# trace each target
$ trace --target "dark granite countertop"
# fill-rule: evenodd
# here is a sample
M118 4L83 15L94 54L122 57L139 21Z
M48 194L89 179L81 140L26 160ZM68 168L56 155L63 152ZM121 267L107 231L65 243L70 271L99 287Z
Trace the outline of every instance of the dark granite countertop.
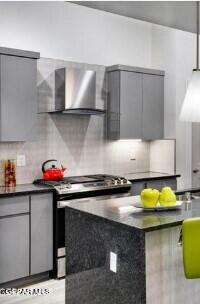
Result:
M78 211L102 218L106 220L112 221L118 224L124 225L141 230L145 232L180 225L184 219L194 217L200 216L200 200L193 200L192 203L188 204L183 203L182 208L178 210L170 211L155 211L151 212L142 210L138 208L134 208L134 202L138 201L138 197L134 196L130 196L126 197L101 200L83 200L79 202L69 202L67 206ZM131 206L132 210L128 210L121 208L121 213L119 210L120 207L124 207L127 206Z
M133 182L140 181L158 180L162 179L171 178L176 178L182 176L179 174L169 174L160 172L156 172L148 171L150 172L145 172L131 173L127 173L123 174L124 177L129 180Z
M29 194L40 193L53 192L53 188L45 186L36 185L30 184L20 184L22 185L18 185L14 188L7 188L3 186L0 186L0 198L3 197L9 196L24 195Z

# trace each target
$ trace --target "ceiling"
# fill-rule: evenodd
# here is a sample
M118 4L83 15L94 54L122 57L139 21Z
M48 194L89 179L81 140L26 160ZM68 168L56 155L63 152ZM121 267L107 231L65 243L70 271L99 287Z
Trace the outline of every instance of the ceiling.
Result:
M149 22L166 26L175 28L186 31L192 32L196 32L196 1L72 1L73 3L108 12L133 18L138 19Z

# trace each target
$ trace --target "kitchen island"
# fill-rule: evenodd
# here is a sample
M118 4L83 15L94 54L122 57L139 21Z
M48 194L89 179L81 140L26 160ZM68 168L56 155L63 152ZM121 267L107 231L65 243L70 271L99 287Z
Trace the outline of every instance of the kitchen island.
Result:
M184 304L188 303L197 304L200 298L200 280L188 280L184 277L182 257L182 248L178 246L181 224L184 219L193 217L200 216L200 200L195 200L188 204L183 204L182 209L174 211L156 212L145 212L132 206L138 197L128 196L130 197L117 198L97 201L93 200L70 203L65 209L66 217L66 304L98 304L102 303L107 304Z

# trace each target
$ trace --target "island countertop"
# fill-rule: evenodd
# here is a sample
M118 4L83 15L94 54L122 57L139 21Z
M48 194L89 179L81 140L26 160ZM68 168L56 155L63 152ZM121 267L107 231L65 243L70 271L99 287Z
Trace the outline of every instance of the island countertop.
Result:
M144 211L141 209L134 207L134 203L138 201L138 197L134 196L127 196L129 197L124 197L101 200L89 199L90 200L85 199L81 201L73 202L68 201L67 207L71 208L77 211L82 212L110 221L117 223L115 224L123 225L141 230L145 232L181 225L182 221L187 218L196 217L200 217L200 199L193 200L191 203L183 204L180 210L166 211Z

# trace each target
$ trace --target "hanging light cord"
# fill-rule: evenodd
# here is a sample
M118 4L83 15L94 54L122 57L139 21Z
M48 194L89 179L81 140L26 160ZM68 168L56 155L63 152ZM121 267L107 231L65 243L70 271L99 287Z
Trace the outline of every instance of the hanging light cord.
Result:
M196 56L197 54L196 69L199 70L199 1L196 2L197 8L197 17L196 15L197 19L196 17L197 21L197 25L196 23L197 27L197 42L196 40L197 46L197 52Z

